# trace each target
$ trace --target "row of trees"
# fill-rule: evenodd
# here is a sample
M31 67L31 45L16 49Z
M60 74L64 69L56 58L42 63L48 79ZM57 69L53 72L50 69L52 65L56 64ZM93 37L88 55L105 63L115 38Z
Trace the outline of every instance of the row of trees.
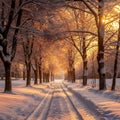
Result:
M119 25L120 23L118 22L119 18L118 14L115 10L117 3L119 6L119 1L115 0L110 1L100 0L89 0L61 1L37 0L8 0L10 1L1 0L0 3L1 8L0 9L0 57L4 65L5 71L5 92L9 92L12 91L12 87L10 74L11 70L11 65L15 56L17 45L23 46L19 50L24 54L21 61L25 63L27 76L26 85L27 87L31 84L30 82L31 68L33 69L35 76L35 84L38 84L38 74L39 76L39 83L43 82L42 81L42 74L44 82L48 80L50 74L52 80L54 78L55 68L59 64L63 68L67 70L68 76L67 78L73 82L75 82L75 68L76 60L81 64L81 60L77 59L78 52L82 60L83 69L82 79L83 77L83 85L87 85L88 71L88 63L90 58L97 50L97 61L99 80L99 89L102 90L106 89L106 74L105 65L106 56L112 55L115 58L114 65L112 90L115 90L115 86L117 74L118 59L119 53L120 27L116 29L114 25ZM63 52L61 56L58 56L56 52L55 56L50 54L55 52L52 52L57 50L59 48L60 52ZM59 59L59 63L56 64L53 59ZM56 45L57 42L60 45ZM62 42L62 48L60 44L61 44Z
M12 90L11 75L11 66L16 53L17 45L22 45L23 47L24 58L27 74L27 79L26 86L29 86L30 84L30 80L31 64L35 74L35 84L37 84L37 74L36 70L39 69L39 74L40 82L38 83L41 83L41 65L43 61L42 60L43 56L42 55L42 45L40 45L41 43L39 42L39 45L36 46L40 48L35 49L34 52L36 51L39 55L35 53L33 61L32 60L32 55L35 44L37 44L37 40L38 42L40 38L37 37L40 36L45 37L43 36L47 34L44 34L45 27L47 26L48 19L46 19L47 15L48 15L47 11L48 11L46 7L43 7L47 5L47 1L43 1L41 0L37 1L33 0L8 0L10 1L1 0L0 3L0 49L0 57L4 65L5 71L5 87L4 91L7 92L11 92ZM39 17L38 15L39 13Z
M87 0L83 0L79 1L80 0L74 0L76 1L72 1L66 2L67 9L63 7L62 9L58 9L61 11L58 11L60 19L58 25L62 24L63 28L64 27L61 31L61 27L59 33L60 31L62 32L61 37L62 35L61 39L63 39L63 33L64 35L64 39L77 49L78 53L79 52L83 62L83 85L87 85L88 67L88 54L92 55L93 51L98 51L96 58L97 58L98 71L99 79L99 89L102 90L106 89L106 62L104 61L108 61L106 59L109 55L115 58L114 64L113 67L114 67L113 74L113 83L111 89L115 91L115 86L117 74L118 59L119 51L119 11L119 1L115 1L95 0L91 1ZM65 13L63 15L62 11L63 12ZM56 22L54 19L54 23Z
M113 81L111 89L114 90L115 90L115 86L117 74L118 59L119 51L119 21L119 15L118 17L119 11L119 1L109 1L101 0L95 1L97 0L91 1L90 1L83 0L79 1L67 4L72 10L69 10L70 14L73 14L70 16L74 16L74 21L73 21L76 26L72 26L70 21L68 24L69 27L67 27L69 32L74 32L79 34L75 35L73 34L72 33L72 37L69 38L69 42L77 49L80 54L83 61L83 85L86 85L87 83L87 76L88 72L87 62L88 64L87 55L88 53L91 54L92 56L92 52L90 53L90 49L93 49L98 51L97 56L98 69L99 79L99 89L102 90L106 89L106 79L105 60L105 56L111 55L115 57L114 66L113 77ZM114 23L115 24L117 25L115 29ZM113 52L114 50L114 54L109 53L112 52ZM117 8L116 12L115 9L115 8ZM71 35L71 34L69 35L70 37ZM75 37L77 36L78 38ZM79 40L79 45L78 43ZM117 7L116 5L117 3Z

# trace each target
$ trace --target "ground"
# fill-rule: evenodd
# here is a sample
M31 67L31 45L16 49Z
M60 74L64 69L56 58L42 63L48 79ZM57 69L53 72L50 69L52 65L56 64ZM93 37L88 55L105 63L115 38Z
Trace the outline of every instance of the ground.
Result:
M4 87L4 81L0 81L0 92L1 90L0 97L0 120L120 120L120 93L119 91L115 92L108 91L98 91L97 88L93 88L90 86L83 87L79 82L74 83L66 82L62 80L56 80L53 82L40 85L33 85L30 87L25 87L25 81L21 79L16 80L12 81L13 87L13 92L14 93L10 94L3 93Z

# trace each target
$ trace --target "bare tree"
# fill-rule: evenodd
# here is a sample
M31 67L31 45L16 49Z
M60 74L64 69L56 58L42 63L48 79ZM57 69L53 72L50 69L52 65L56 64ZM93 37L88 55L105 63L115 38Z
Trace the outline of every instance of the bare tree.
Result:
M24 3L23 4L23 0L15 1L17 0L11 0L7 2L6 2L2 0L0 1L1 9L1 14L0 12L1 16L0 29L0 58L1 58L4 65L5 71L5 87L4 91L6 92L10 92L12 91L11 76L10 78L11 66L12 62L15 56L17 43L17 36L19 32L19 29L18 29L21 24L22 14L22 9L21 9ZM12 28L13 22L15 26L15 29L11 31L11 26Z
M116 51L114 65L114 69L113 80L111 90L115 90L116 81L117 73L118 60L119 52L120 38L120 13L119 16L119 23L118 36L117 42L116 45L117 43L116 47Z
M104 27L105 25L103 21L104 17L104 0L99 0L94 2L96 3L92 2L91 2L84 0L81 1L85 4L85 5L90 11L94 17L95 19L97 29L98 37L98 56L97 54L98 65L99 81L99 89L101 90L106 89L105 80L105 73L104 58L104 37L105 29ZM97 12L94 7L97 6ZM84 32L86 32L85 30Z
M31 59L33 48L34 41L34 37L32 34L31 36L27 34L26 41L23 41L23 48L24 54L25 62L27 73L27 77L26 86L30 86L31 84Z
M38 83L38 61L37 57L34 56L34 64L33 62L32 66L34 73L34 84L37 85Z
M72 82L75 82L75 69L74 65L75 61L75 54L73 50L71 46L70 45L71 48L68 48L68 54L67 52L68 56L67 54L68 64L68 80Z

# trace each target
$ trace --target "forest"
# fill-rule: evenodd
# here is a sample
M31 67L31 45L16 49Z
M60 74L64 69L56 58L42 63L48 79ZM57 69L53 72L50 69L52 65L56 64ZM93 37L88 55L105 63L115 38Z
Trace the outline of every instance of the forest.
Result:
M12 75L12 71L16 72L15 66L19 66L19 72L22 72L23 79L26 79L26 86L31 86L31 70L34 78L34 84L41 84L42 82L46 82L53 81L56 74L63 71L64 75L64 79L70 81L74 83L76 79L81 79L83 87L87 85L87 79L90 78L99 80L99 90L106 90L106 78L112 78L112 83L111 90L115 90L116 84L116 78L120 77L119 60L120 24L120 1L118 0L58 0L0 0L0 56L1 60L0 63L4 70L4 75L2 74L0 75L5 77L5 83L4 92L12 92Z

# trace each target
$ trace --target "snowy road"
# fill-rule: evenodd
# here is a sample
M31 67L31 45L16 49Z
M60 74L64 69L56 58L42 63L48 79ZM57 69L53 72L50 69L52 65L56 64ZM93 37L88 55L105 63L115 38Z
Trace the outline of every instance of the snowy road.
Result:
M78 113L77 109L76 109L71 101L64 90L64 88L62 84L55 84L55 88L53 97L50 108L48 113L47 120L82 120L82 118L80 114L81 113Z
M65 89L62 84L54 83L56 84L52 84L52 88L42 100L41 102L40 100L40 103L32 113L28 116L27 120L82 120L82 118L80 114L74 106L70 99L66 93L67 92L63 89Z
M47 113L49 109L49 107L51 103L53 92L53 90L52 90L48 91L48 93L46 95L34 110L27 118L26 120L45 120L47 115Z
M86 108L86 105L83 104L80 99L77 98L64 84L60 83L55 83L51 84L52 89L44 98L33 112L28 118L27 120L84 120L98 120L97 116L93 113L91 112L89 108Z

